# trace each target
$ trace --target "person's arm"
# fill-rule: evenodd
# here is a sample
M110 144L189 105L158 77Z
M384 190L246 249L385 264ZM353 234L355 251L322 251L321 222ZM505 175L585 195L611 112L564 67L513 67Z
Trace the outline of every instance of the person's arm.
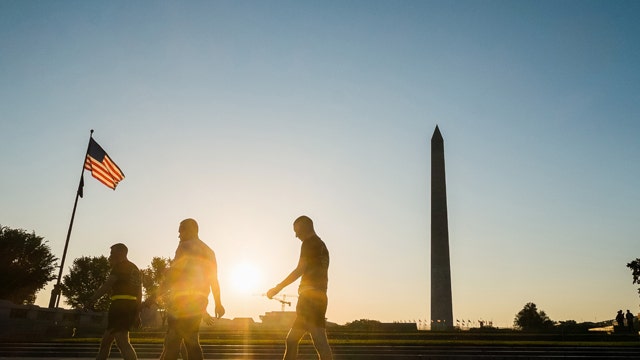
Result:
M99 288L96 291L90 299L88 305L91 306L99 299L111 289L113 285L116 281L116 276L112 274L107 279L103 285Z
M307 265L305 258L301 256L298 262L297 266L284 280L268 291L266 295L270 299L278 293L287 286L296 281L299 277L303 275Z
M217 318L222 317L226 312L222 304L221 299L221 295L218 277L217 270L217 262L214 254L213 259L211 281L210 288L214 298L215 306L215 314Z

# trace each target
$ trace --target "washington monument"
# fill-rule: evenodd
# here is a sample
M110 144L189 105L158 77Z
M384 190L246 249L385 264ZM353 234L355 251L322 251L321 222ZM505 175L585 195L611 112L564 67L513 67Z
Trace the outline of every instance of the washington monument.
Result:
M444 150L444 141L437 125L431 140L431 330L448 330L453 328L453 319L450 263L447 208Z

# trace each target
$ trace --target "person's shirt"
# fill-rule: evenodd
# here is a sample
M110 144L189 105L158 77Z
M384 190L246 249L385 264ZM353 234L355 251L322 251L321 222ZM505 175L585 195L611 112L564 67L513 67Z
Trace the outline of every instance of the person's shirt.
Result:
M176 251L174 259L170 270L171 278L171 291L174 297L188 295L192 295L208 297L210 287L216 275L217 269L217 264L215 254L213 250L201 240L196 238L196 239L181 241Z
M327 291L328 279L328 269L330 260L328 250L324 242L316 235L304 240L301 246L300 258L307 264L301 278L299 289L299 293L312 289L323 291Z
M122 296L122 299L126 299L126 296L131 297L127 299L130 299L136 298L139 302L142 299L137 299L140 293L142 284L141 277L141 273L137 266L128 260L126 260L114 265L111 271L111 275L116 279L112 287L112 298L116 296Z

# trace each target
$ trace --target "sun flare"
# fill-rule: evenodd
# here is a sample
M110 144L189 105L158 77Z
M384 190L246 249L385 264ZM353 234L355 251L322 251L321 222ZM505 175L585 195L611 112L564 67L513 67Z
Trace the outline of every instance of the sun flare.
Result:
M260 271L252 264L248 262L242 262L234 266L231 273L231 284L234 290L242 294L250 294L260 290L256 288L260 282Z

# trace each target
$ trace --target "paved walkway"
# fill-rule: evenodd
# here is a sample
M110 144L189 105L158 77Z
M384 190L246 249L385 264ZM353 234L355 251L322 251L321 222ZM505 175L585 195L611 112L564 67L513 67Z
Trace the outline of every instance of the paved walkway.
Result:
M407 360L426 359L451 360L492 359L554 359L563 358L586 359L639 359L640 346L528 346L511 346L419 345L399 345L395 346L370 344L372 345L333 345L333 349L335 360ZM62 359L89 360L97 353L97 344L74 344L52 343L28 344L0 344L0 360L58 360ZM248 345L203 345L205 359L250 360L266 360L281 359L284 346L260 345ZM158 359L161 349L160 344L134 344L140 359ZM299 355L300 360L318 359L312 346L303 345ZM114 349L111 354L111 359L121 359L119 351Z

